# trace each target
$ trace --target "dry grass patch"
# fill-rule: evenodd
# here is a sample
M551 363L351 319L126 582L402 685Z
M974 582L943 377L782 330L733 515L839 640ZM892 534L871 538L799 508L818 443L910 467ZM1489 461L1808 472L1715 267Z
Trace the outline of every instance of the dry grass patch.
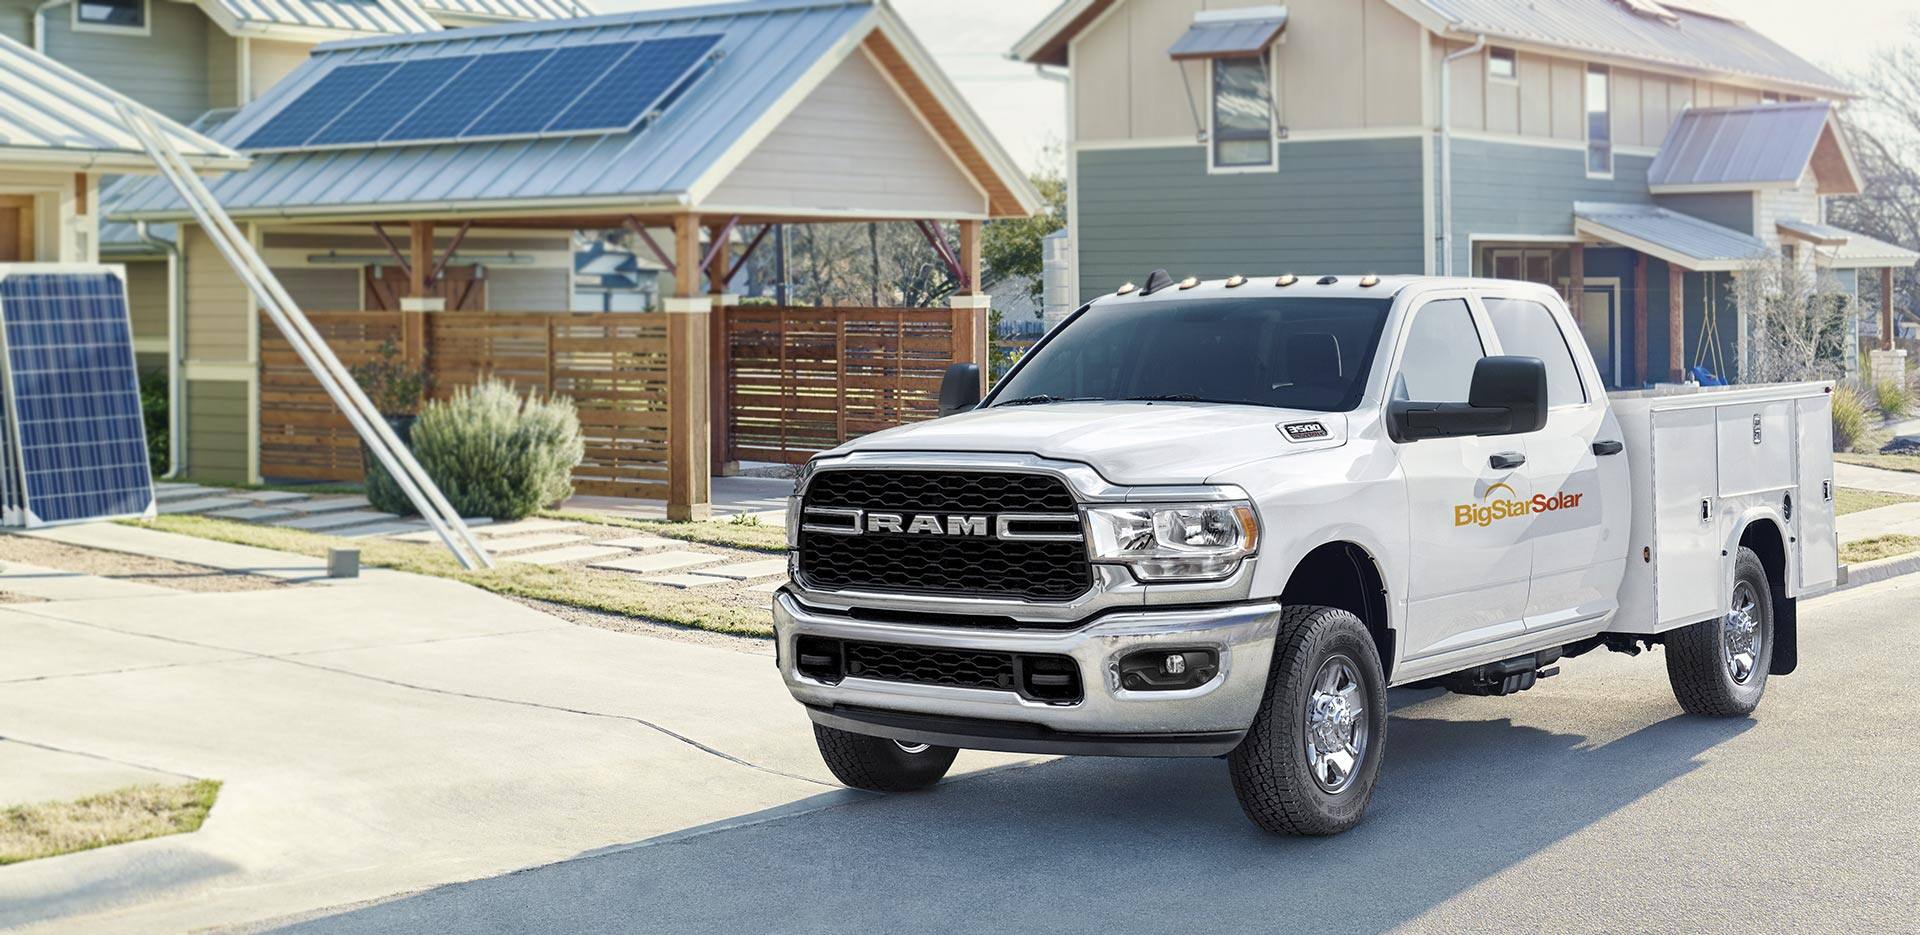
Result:
M1901 534L1889 534L1844 544L1840 551L1840 560L1847 564L1865 563L1920 551L1920 537Z
M0 810L0 865L198 830L215 802L221 783L210 780L201 780L175 785L141 785L71 801L15 806Z
M639 520L580 510L542 511L539 516L559 520L638 530L663 537L709 545L764 552L786 552L786 531L780 525L728 521L678 522Z
M1843 515L1916 501L1919 497L1889 492L1841 487L1835 490L1835 505L1837 515Z
M632 575L591 570L580 566L541 566L501 561L494 569L467 571L441 546L376 539L353 540L317 533L190 515L161 515L150 526L163 531L323 558L329 548L358 548L364 565L457 580L492 592L725 633L762 637L772 636L767 607L733 604L699 592L644 583ZM633 524L653 532L658 526L703 524Z
M1835 453L1834 461L1855 465L1909 473L1920 473L1920 456L1912 455L1874 453L1870 454L1848 453Z

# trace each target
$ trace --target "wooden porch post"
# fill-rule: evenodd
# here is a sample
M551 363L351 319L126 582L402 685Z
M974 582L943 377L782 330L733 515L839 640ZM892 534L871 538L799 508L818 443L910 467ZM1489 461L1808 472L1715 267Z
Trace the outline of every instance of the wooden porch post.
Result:
M1635 308L1633 313L1634 329L1634 378L1637 385L1643 385L1650 380L1652 368L1648 355L1649 336L1647 331L1648 325L1648 269L1647 254L1636 254L1634 297Z
M1669 381L1676 383L1684 382L1684 270L1669 260Z
M967 356L956 353L956 360L977 362L980 367L981 390L984 395L990 385L990 337L989 333L990 299L982 289L982 222L978 220L960 220L958 224L959 242L959 258L964 279L960 294L954 302L956 348L967 348Z
M667 516L674 521L702 520L710 517L711 446L709 388L711 297L701 294L702 263L700 215L688 214L674 218L675 291L664 303L668 328L668 479Z
M427 358L426 300L431 298L431 284L429 280L434 267L434 224L430 221L414 221L409 224L409 278L408 301L402 301L402 342L403 358L415 366L424 366Z
M732 460L730 429L730 398L731 364L727 329L730 306L736 298L728 294L727 274L731 263L731 248L721 242L730 236L728 224L707 225L712 260L706 270L711 307L709 325L710 364L708 389L710 410L711 455L710 460L715 475L731 476L739 473L739 463Z
M1576 322L1584 325L1585 255L1585 243L1575 242L1570 249L1569 304Z
M1882 350L1893 350L1896 346L1894 311L1894 270L1890 266L1881 269L1880 296L1880 326Z

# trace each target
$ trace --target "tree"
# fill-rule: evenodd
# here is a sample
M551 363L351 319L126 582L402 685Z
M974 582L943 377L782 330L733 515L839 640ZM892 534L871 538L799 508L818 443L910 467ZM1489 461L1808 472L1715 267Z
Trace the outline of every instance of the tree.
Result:
M1847 341L1845 296L1829 274L1819 276L1779 255L1753 260L1734 276L1734 302L1748 322L1748 358L1741 376L1742 382L1757 383L1837 379L1844 373Z
M1012 279L1023 278L1028 280L1029 293L1038 305L1043 295L1044 238L1065 226L1067 190L1064 174L1060 167L1058 150L1050 148L1040 169L1031 175L1031 180L1042 196L1043 206L1040 212L1030 217L999 220L986 225L983 234L983 288L991 288Z
M1842 112L1842 121L1865 183L1861 195L1833 199L1828 212L1833 224L1911 249L1920 249L1920 25L1916 24L1904 43L1879 50L1866 69L1852 77L1864 98ZM1896 307L1912 308L1920 304L1920 276L1910 269L1895 271ZM1861 284L1863 304L1870 308L1878 304L1878 277L1862 277Z

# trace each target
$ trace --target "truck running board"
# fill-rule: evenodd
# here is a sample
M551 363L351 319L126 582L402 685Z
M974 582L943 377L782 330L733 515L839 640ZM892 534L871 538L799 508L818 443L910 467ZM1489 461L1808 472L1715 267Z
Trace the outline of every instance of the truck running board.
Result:
M1550 665L1562 656L1562 649L1555 648L1487 664L1438 678L1430 683L1455 693L1480 696L1500 696L1512 694L1532 688L1539 679L1551 677L1559 673L1559 668Z

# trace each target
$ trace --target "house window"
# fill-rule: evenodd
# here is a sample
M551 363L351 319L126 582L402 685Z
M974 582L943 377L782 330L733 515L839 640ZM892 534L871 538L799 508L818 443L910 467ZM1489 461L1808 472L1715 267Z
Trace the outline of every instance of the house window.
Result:
M73 26L76 30L129 31L145 33L148 29L148 0L79 0L73 4Z
M1767 91L1762 93L1761 99L1762 105L1774 105L1781 102L1780 95L1775 92Z
M1512 81L1517 80L1517 54L1514 49L1501 47L1488 47L1488 75L1491 79Z
M1212 94L1210 148L1213 169L1256 169L1273 167L1275 162L1274 121L1267 66L1263 57L1212 58Z
M1611 129L1610 72L1606 66L1589 65L1585 91L1587 124L1588 176L1611 177L1613 172L1613 154L1611 142Z

